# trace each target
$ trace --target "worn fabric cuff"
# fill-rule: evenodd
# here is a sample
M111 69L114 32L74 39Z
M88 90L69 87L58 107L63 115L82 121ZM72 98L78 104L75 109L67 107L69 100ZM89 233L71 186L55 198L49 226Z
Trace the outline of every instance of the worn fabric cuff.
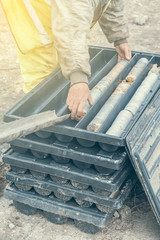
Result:
M70 74L71 87L73 84L80 83L81 82L89 84L88 83L88 77L84 72L78 71L76 71Z
M123 43L127 43L128 42L126 38L125 38L123 39L122 39L114 41L114 45L115 47Z

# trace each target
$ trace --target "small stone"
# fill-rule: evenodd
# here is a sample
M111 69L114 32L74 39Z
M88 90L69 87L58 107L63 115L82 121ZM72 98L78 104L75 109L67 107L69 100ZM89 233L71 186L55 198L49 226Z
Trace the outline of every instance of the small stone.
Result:
M141 16L137 16L133 17L133 24L140 25L140 26L144 25L148 22L148 18L149 19L147 15L139 15Z
M131 219L131 208L125 205L119 210L119 211L121 219L124 221L129 221L127 220Z
M115 219L116 218L120 218L120 214L116 211L114 214Z
M11 224L10 222L9 227L11 230L15 228L15 226L12 222Z

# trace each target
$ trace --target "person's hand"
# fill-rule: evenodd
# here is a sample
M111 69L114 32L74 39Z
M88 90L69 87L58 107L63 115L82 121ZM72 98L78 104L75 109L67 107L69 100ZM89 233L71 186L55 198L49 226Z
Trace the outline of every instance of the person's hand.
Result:
M116 50L118 54L118 62L123 59L125 59L129 61L130 61L131 57L131 51L129 46L128 43L123 43L121 44L116 46Z
M81 117L83 114L83 110L87 100L91 106L93 105L93 101L91 96L89 88L87 83L77 83L73 85L72 85L68 93L67 101L66 102L70 111L71 111L71 118L74 119L76 117Z

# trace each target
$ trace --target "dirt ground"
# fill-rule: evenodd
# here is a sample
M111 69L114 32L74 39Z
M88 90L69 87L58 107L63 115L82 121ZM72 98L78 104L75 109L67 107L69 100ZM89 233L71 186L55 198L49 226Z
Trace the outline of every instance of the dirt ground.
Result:
M160 240L160 228L156 221L156 220L143 191L136 191L140 188L140 184L137 184L134 190L125 203L124 207L116 215L107 226L107 227L95 235L88 235L78 230L70 219L65 225L56 225L47 221L41 214L40 212L32 216L26 216L16 211L11 202L2 196L0 198L0 240L39 240L44 239L48 240L52 239L57 240L74 240L127 240ZM132 50L155 53L160 54L160 18L159 20L160 7L159 0L149 1L151 0L128 0L126 4L126 19L128 22L130 33L129 43ZM0 5L0 121L2 121L3 114L23 96L22 87L23 82L22 79L12 37ZM97 46L103 46L112 47L112 45L108 43L98 25L97 25L90 34L89 44ZM0 191L5 185L3 178L7 168L0 159ZM0 147L1 158L3 152L10 146L7 144L2 144Z

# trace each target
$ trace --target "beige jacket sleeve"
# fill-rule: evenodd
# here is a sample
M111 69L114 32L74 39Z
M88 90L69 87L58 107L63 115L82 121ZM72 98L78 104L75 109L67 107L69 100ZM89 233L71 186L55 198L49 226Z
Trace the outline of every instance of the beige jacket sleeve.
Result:
M115 46L120 44L121 43L127 42L127 39L129 36L128 28L124 19L124 4L125 0L111 0L111 3L110 3L108 8L107 9L103 14L99 21L100 27L101 25L102 30L110 43L114 43Z
M84 82L88 83L88 76L90 76L90 71L89 56L87 42L87 36L90 30L90 26L93 18L94 8L89 0L52 0L52 27L54 38L56 48L58 53L59 61L63 74L66 78L71 80L71 84L78 82Z
M83 82L88 83L88 78L91 74L89 60L89 56L87 42L87 37L89 33L91 24L93 20L98 9L101 9L101 0L51 0L52 6L52 29L54 37L55 46L57 50L58 54L59 61L63 74L66 78L71 80L71 84L74 84L78 82ZM100 24L105 34L110 42L116 41L121 39L127 37L127 32L123 17L121 2L123 2L119 0L112 0L108 9L103 15L100 21Z

